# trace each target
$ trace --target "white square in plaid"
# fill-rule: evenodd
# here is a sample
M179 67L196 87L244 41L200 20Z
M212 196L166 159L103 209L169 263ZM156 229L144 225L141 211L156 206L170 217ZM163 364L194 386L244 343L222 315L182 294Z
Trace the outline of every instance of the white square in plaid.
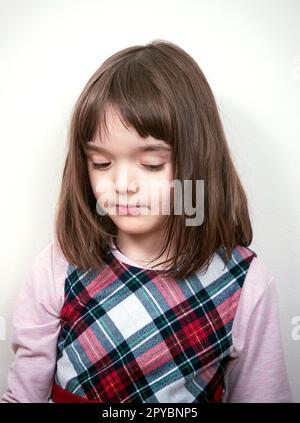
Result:
M228 268L224 267L224 262L221 257L217 254L215 253L212 260L212 264L209 266L207 272L201 271L202 272L197 271L197 276L201 282L203 287L205 288L207 287L217 279L228 272Z
M156 391L155 396L159 402L182 403L189 403L194 402L195 398L192 393L188 391L185 387L186 381L184 377L166 386L157 392Z
M152 322L152 318L142 304L134 294L132 294L106 313L109 317L117 328L121 333L125 339L129 337L141 329L146 325Z
M57 372L56 376L59 383L61 387L66 388L67 383L72 379L76 377L77 377L77 372L76 372L74 367L67 354L66 350L63 350L63 353L59 360L58 359Z

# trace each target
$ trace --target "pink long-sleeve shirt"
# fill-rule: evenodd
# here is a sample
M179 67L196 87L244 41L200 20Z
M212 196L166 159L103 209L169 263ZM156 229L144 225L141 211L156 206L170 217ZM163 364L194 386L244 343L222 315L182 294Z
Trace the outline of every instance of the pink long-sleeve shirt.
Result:
M11 345L16 357L8 369L7 388L0 402L42 403L49 401L56 365L56 353L57 341L60 331L60 314L64 301L64 286L68 262L56 242L51 242L34 258L25 276L16 303L13 318L13 327ZM284 356L280 328L277 292L273 273L269 272L262 260L256 256L251 263L244 282L232 329L233 348L225 375L226 391L222 402L293 402ZM142 267L117 250L112 249L114 254L118 260L137 267ZM215 270L210 268L210 273Z

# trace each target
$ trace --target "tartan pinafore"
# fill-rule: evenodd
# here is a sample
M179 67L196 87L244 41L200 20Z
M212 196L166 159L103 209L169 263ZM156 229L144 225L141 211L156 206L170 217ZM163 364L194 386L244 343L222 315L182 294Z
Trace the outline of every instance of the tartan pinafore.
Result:
M69 263L65 283L65 299L61 312L61 329L57 345L57 362L50 402L90 402L103 403L142 402L146 403L169 402L189 403L196 402L221 402L226 389L223 376L233 348L231 331L244 281L251 262L257 254L246 247L238 245L234 248L231 259L224 264L224 249L220 247L216 252L207 272L197 273L185 279L162 276L160 270L143 269L119 261L109 247L102 270L96 272L93 268L84 272Z

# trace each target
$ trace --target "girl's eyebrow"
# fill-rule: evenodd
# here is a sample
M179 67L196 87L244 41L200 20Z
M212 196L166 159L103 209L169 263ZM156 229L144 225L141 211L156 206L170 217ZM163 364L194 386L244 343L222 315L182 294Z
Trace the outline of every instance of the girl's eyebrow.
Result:
M159 143L161 144L151 144L139 146L135 148L135 151L140 151L144 152L153 151L171 151L172 149L171 147L166 144ZM86 144L86 151L88 152L92 151L97 152L105 152L107 151L104 147L95 145L95 143L90 142Z

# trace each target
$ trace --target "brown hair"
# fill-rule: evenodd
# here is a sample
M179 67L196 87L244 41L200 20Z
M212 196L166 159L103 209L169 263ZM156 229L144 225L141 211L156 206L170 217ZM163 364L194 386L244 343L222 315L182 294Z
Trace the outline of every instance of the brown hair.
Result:
M213 93L200 67L190 55L174 43L164 40L155 40L145 45L138 45L123 49L105 60L88 81L74 106L68 137L68 150L63 172L60 195L56 211L56 236L63 253L69 262L85 269L93 267L99 269L102 265L110 237L117 237L117 228L108 215L100 216L96 209L96 200L89 180L86 155L86 143L94 138L96 132L106 127L105 113L107 105L112 105L126 123L134 127L141 137L151 136L164 141L172 146L173 174L176 180L204 180L204 219L202 224L197 226L185 226L185 214L168 216L166 224L166 238L160 256L170 247L171 241L175 243L175 255L167 272L176 277L187 277L209 265L213 255L219 247L223 248L228 259L232 257L232 249L238 245L247 246L252 242L252 232L246 196L231 157Z

